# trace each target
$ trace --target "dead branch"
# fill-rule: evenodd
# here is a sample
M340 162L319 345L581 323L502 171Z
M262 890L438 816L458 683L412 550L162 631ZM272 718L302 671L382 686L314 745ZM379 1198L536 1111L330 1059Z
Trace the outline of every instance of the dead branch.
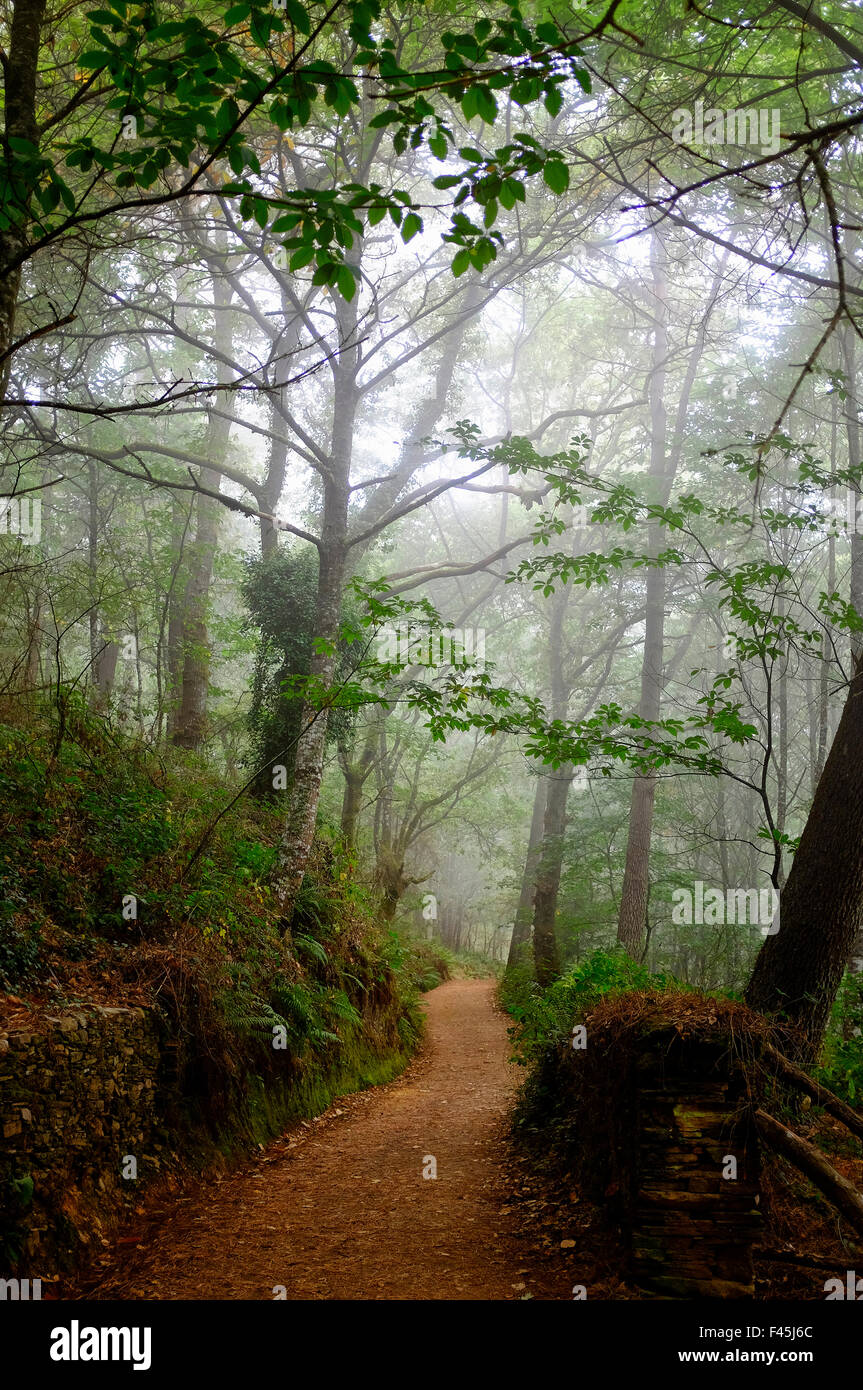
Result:
M783 1156L808 1178L846 1218L859 1233L863 1234L863 1199L851 1183L832 1167L821 1152L813 1145L796 1134L763 1110L755 1109L754 1118L759 1135L768 1146Z

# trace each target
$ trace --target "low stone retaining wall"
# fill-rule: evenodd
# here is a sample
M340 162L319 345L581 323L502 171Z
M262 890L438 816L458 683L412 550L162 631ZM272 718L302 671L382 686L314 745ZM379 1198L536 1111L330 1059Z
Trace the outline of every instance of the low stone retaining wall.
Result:
M573 1031L572 1043L549 1049L533 1080L536 1111L549 1126L559 1165L617 1229L623 1248L628 1279L647 1293L668 1298L722 1298L754 1295L752 1248L760 1236L762 1218L759 1209L760 1167L747 1076L754 1075L763 1040L757 1024L741 1004L686 994L634 993L600 1003Z
M101 1238L105 1217L134 1205L142 1180L159 1165L149 1149L157 1116L160 1062L159 1027L154 1015L141 1008L107 1008L90 1005L56 1016L42 1016L39 1031L0 1031L0 1276L15 1268L48 1279L62 1253Z
M757 1147L748 1121L744 1116L739 1076L724 1048L661 1033L646 1035L637 1069L638 1174L632 1225L632 1276L641 1287L672 1297L742 1297L754 1294L752 1248L762 1222L758 1208Z

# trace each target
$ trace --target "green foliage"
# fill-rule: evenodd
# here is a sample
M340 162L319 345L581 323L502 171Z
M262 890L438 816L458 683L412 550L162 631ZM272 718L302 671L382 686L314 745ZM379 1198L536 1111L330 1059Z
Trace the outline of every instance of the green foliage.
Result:
M634 961L621 949L609 951L597 949L582 963L576 966L544 990L533 981L526 969L506 973L501 990L502 1003L517 1023L508 1031L514 1046L514 1059L519 1065L530 1066L540 1061L545 1053L556 1049L570 1036L574 1025L582 1020L600 1001L637 989L655 989L680 988L679 982L666 972L652 973L644 966Z
M226 970L232 982L230 988L221 991L215 997L230 1030L242 1037L256 1037L265 1042L272 1039L274 1027L285 1026L285 1019L254 989L252 969L244 962L232 962Z
M14 919L15 900L5 897L6 890L0 877L0 891L4 892L4 899L0 903L0 987L11 990L18 986L36 983L41 957L41 940L37 929L32 923L20 928ZM26 901L19 895L19 905L24 906Z
M451 976L451 954L438 944L425 941L393 931L389 935L389 959L403 975L418 995L435 988Z
M439 953L442 960L446 965L450 975L458 975L468 978L487 978L491 977L502 978L504 970L503 963L471 950L452 950L443 943L435 941L429 944Z
M145 767L140 748L118 739L75 699L66 697L64 709L65 727L61 742L49 726L26 732L0 725L0 743L7 746L0 778L0 790L16 828L6 837L0 868L7 920L37 903L62 928L112 933L122 926L121 899L140 885L145 866L161 859L176 843L169 796ZM18 952L22 966L35 959L36 944L21 945L28 933L20 928ZM74 856L86 846L86 863L79 866Z
M76 57L77 81L100 91L101 103L85 122L75 116L81 94L65 93L66 118L43 146L12 134L0 175L0 230L32 222L32 241L53 241L75 230L79 217L99 218L102 208L163 201L165 175L194 192L204 170L216 178L243 218L282 236L294 271L313 264L313 283L334 288L348 300L356 294L357 272L349 254L366 225L389 217L407 243L422 227L421 210L404 188L349 182L329 190L314 183L277 197L263 190L261 164L251 144L254 132L275 135L307 127L321 118L349 118L364 97L375 96L378 108L370 127L386 132L396 157L427 144L436 159L445 160L456 144L444 100L454 94L464 117L493 125L499 112L496 93L510 91L518 106L543 102L552 117L561 109L561 85L572 76L586 92L591 84L577 44L550 21L532 27L512 0L492 19L484 17L464 31L443 33L435 65L416 69L402 61L378 0L345 0L333 7L308 6L297 0L258 0L158 15L152 6L104 0L102 7L88 11L89 33ZM505 208L524 196L523 182L539 173L555 195L566 190L569 172L559 153L545 150L533 136L520 132L510 144L511 155L472 153L472 164L458 176L447 240L456 246L456 274L468 261L481 268L495 258L501 236L488 234L500 202ZM478 228L459 208L472 198L484 212L484 225ZM351 38L350 54L338 68L331 59L344 33ZM94 184L99 186L99 205L89 197ZM45 56L56 70L54 47Z
M832 1008L830 1024L826 1035L821 1066L816 1074L826 1087L854 1106L859 1106L863 1097L863 974L846 972L839 992Z
M309 678L317 592L317 554L311 546L282 546L263 559L251 558L247 563L243 591L253 625L261 632L252 684L252 700L248 717L250 749L244 762L260 771L253 788L260 797L273 797L273 765L282 765L289 771L293 762L293 750L300 734L305 679ZM335 741L346 732L351 715L339 708L332 710L328 722L328 737ZM349 671L349 652L343 643L337 660L336 681L344 679Z
M782 588L791 577L787 566L770 561L744 561L736 566L715 562L695 526L703 520L751 535L752 516L734 507L711 505L689 493L664 506L645 499L635 484L598 477L587 468L588 437L576 435L568 448L543 456L526 437L510 436L496 445L481 444L479 426L463 418L436 444L445 452L454 447L461 459L504 466L513 476L541 475L554 505L541 513L532 533L537 555L522 561L506 582L530 582L548 598L558 585L607 586L620 571L683 565L688 558L679 545L651 554L618 545L587 554L549 549L550 540L568 529L569 508L588 505L592 524L615 524L626 530L652 523L695 542L694 561L705 564L704 583L720 593L718 606L744 630L734 633L737 649L733 664L713 679L710 688L695 701L700 711L685 718L644 719L613 699L596 705L589 716L575 722L552 718L540 699L494 683L488 670L453 670L435 685L411 681L401 691L402 704L425 714L432 738L443 743L449 734L472 731L520 736L526 753L553 768L592 763L602 776L611 777L617 763L643 774L672 767L717 777L725 771L721 744L743 746L757 737L757 725L742 715L746 686L738 699L729 694L745 662L781 661L792 648L816 657L823 647L823 631L790 611L797 597ZM814 483L833 486L848 471L827 473L807 449L781 436L767 441L750 436L749 453L725 457L727 470L762 477L775 453L781 470L796 464L802 504L795 513L771 512L767 519L771 531L816 529L825 519L807 499ZM855 629L856 616L835 594L820 593L816 606L839 629ZM775 599L779 590L787 601L780 608Z
M252 684L252 700L248 718L251 745L246 759L248 766L263 769L254 787L258 795L273 795L272 763L282 761L289 769L292 764L290 752L298 737L301 725L301 701L285 689L285 683L296 675L308 675L316 599L317 557L311 547L283 547L262 559L250 559L242 592L260 637Z
M285 1027L293 1072L331 1067L346 1045L363 1050L369 1033L389 1052L402 1050L403 1036L416 1036L414 981L389 939L380 939L370 895L341 848L319 839L297 902L290 935L282 935L278 908L268 881L281 831L280 814L253 801L240 802L232 817L220 823L189 874L190 853L225 789L222 777L179 752L170 768L88 712L85 722L70 720L58 752L54 726L0 727L0 747L6 746L0 780L14 828L0 852L0 983L21 988L48 985L62 1005L65 978L72 980L70 999L107 969L115 975L111 998L122 995L121 976L158 988L154 997L186 1040L186 1059L213 1096L227 1079L254 1065L264 1076L273 1065L273 1027ZM126 893L136 897L139 917L127 923L119 908Z
M312 940L319 937L329 937L335 922L335 903L323 884L308 873L304 878L295 903L293 919L293 936L299 935L305 940Z
M25 1227L19 1223L31 1206L35 1189L34 1178L29 1174L17 1174L13 1173L0 1184L0 1256L6 1265L15 1267L22 1253L27 1233Z

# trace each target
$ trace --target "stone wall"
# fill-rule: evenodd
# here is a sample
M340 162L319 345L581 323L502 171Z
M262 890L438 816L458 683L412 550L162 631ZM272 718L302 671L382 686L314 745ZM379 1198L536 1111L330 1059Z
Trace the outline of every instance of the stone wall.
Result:
M403 1009L389 977L364 995L362 1036L326 1060L316 1059L305 1070L293 1053L243 1039L240 1067L224 1054L212 1052L186 1027L172 1026L154 1010L83 1005L56 1016L42 1015L29 1027L0 1031L0 1277L41 1278L45 1298L52 1284L90 1259L140 1203L150 1180L159 1175L172 1191L185 1179L230 1162L301 1118L322 1113L336 1096L397 1075L410 1056L400 1032Z
M18 1030L0 1034L0 1277L14 1270L49 1279L60 1263L107 1237L106 1224L135 1204L142 1185L158 1163L152 1151L157 1122L160 1060L159 1029L155 1016L141 1008L108 1008L88 1005L57 1016L41 1016L38 1032Z
M671 1297L742 1297L754 1294L752 1245L760 1229L757 1146L745 1111L742 1074L730 1056L728 1044L689 1039L661 1029L644 1036L637 1069L637 1181L631 1230L633 1278L642 1288Z
M543 1125L550 1125L553 1145L564 1171L617 1229L625 1252L628 1278L643 1291L666 1298L722 1298L754 1295L752 1247L761 1235L759 1148L751 1119L750 1075L755 1075L761 1035L750 1027L748 1012L736 1003L683 994L642 993L606 1001L587 1015L582 1037L548 1050L534 1080L537 1111Z

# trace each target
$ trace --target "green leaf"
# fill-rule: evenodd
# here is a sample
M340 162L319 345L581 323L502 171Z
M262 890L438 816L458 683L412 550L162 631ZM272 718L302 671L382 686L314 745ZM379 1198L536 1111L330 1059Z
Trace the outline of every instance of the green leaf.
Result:
M301 269L307 265L314 259L315 253L315 247L312 245L305 245L294 252L290 259L290 270L294 271Z
M498 111L497 102L492 92L487 86L477 88L477 103L478 113L486 124L493 124L497 117Z
M305 6L297 0L277 0L274 6L277 10L285 11L292 25L303 34L307 35L311 34L311 22Z
M543 167L543 179L547 186L557 195L563 194L569 188L569 168L561 159L548 159Z
M254 10L251 14L250 26L251 34L255 42L261 47L265 47L269 41L273 26L272 16Z
M406 243L410 241L416 234L422 231L423 225L422 219L418 214L411 212L406 216L401 230L402 240Z
M368 123L368 127L374 129L383 128L389 125L403 120L401 113L397 110L389 109L373 117Z
M461 102L463 116L467 121L473 118L479 113L479 107L477 91L477 87L471 86L467 90L462 97Z
M554 118L560 111L563 104L563 99L559 86L554 86L547 91L544 100L544 105L549 114Z
M338 270L336 278L337 287L342 296L349 301L352 300L356 292L356 282L355 277L350 267L343 263Z

